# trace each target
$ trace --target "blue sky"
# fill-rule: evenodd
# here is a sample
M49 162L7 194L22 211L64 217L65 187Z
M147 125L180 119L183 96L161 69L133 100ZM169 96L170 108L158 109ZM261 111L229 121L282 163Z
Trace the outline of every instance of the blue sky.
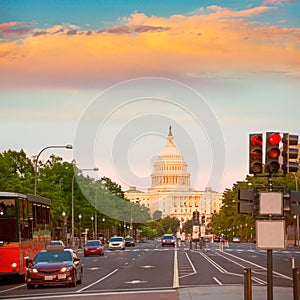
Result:
M278 131L299 134L299 68L300 2L284 0L239 1L119 1L0 1L0 126L1 134L0 151L24 149L30 158L46 146L74 143L74 151L56 149L43 154L42 159L46 160L49 155L54 153L69 161L75 158L79 167L84 168L98 166L100 170L97 176L107 176L120 183L125 191L131 184L145 190L150 184L150 176L156 156L165 145L169 125L172 125L175 142L187 161L194 188L202 190L208 185L219 191L246 177L248 170L248 135L252 132Z

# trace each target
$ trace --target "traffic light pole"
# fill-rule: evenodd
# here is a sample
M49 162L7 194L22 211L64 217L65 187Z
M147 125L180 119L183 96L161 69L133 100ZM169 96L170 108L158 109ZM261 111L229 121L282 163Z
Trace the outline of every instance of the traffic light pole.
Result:
M272 249L267 249L267 300L273 300L273 264ZM273 183L272 172L268 178L268 192L271 192L272 190ZM271 219L271 216L269 216L269 219Z

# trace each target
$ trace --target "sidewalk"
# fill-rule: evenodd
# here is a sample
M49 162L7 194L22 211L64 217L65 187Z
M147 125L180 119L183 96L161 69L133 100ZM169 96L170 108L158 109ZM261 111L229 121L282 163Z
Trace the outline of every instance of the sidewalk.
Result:
M224 286L207 286L187 288L182 288L178 289L178 300L214 300L218 299L227 300L244 300L244 286L238 285L240 286L229 285L231 286L222 285ZM293 288L279 287L273 287L273 300L293 300ZM267 300L267 286L252 286L252 300Z

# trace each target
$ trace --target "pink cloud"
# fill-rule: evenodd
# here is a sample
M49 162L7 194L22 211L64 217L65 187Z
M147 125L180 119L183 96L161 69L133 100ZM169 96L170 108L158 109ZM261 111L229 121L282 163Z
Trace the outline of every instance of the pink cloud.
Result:
M238 11L233 11L229 9L220 7L215 5L211 6L209 6L208 9L214 12L211 16L219 18L222 17L222 18L237 17L248 17L258 15L275 9L276 8L265 6L260 6ZM273 1L275 0L271 0L269 1Z
M0 34L6 36L19 36L27 34L31 32L32 30L30 27L26 26L19 26L22 25L18 22L8 22L10 23L6 23L0 24Z
M120 27L114 26L107 30L108 33L119 34L128 34L132 33L155 32L159 32L168 31L172 29L169 27L158 26L142 25L137 25L135 26L118 26Z
M264 0L263 2L263 6L264 5L272 4L277 5L290 4L294 2L291 0Z

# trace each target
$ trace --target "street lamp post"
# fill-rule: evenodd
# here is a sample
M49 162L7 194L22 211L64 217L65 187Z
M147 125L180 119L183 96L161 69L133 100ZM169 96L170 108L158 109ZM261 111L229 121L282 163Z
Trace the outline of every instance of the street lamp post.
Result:
M96 240L98 238L97 225L98 227L97 222L97 212L95 209L95 238Z
M71 194L72 192L71 205L71 238L72 246L74 246L74 180L77 174L75 171L74 174L72 178L72 185L71 190L72 188ZM79 172L86 171L97 171L100 169L96 168L85 168L83 169L79 169Z
M94 239L94 231L93 224L94 218L92 215L91 219L92 223L92 229L91 227L92 231L92 239Z
M66 241L66 232L67 234L66 229L66 212L64 211L62 212L63 220L63 226L64 224L63 229L63 239L66 244L67 244Z
M36 157L34 167L34 195L36 195L37 191L37 166L39 157L44 150L51 148L60 148L73 149L73 146L69 144L68 144L64 146L48 146L44 148L40 151Z
M79 219L79 232L80 230L79 235L79 248L81 248L81 231L82 233L81 224L82 215L80 213L78 217Z

